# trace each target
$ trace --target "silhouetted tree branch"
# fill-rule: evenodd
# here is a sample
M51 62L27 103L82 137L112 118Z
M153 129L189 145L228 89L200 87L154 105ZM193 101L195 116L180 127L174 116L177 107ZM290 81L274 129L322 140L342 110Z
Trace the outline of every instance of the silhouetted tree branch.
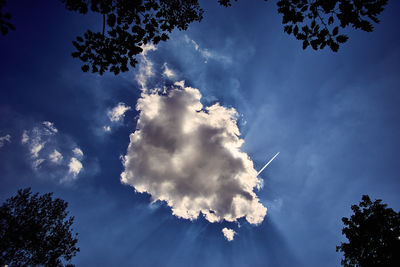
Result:
M379 23L378 15L382 12L387 4L388 0L279 0L277 3L279 13L283 15L282 22L284 26L284 31L290 35L291 34L303 43L303 50L310 46L315 50L322 49L328 46L332 51L337 52L340 45L344 43L348 40L348 36L344 34L340 34L340 29L344 29L349 26L368 32L373 32L373 27L372 23ZM219 0L220 4L227 7L231 5L231 0Z
M340 251L344 253L344 258L341 262L343 266L376 267L389 267L400 266L400 212L396 213L393 209L389 208L379 200L372 202L368 196L364 195L359 205L352 205L351 209L355 213L349 218L344 217L342 220L345 226L342 231L348 240L348 243L341 243L341 245L336 247L336 251Z
M162 41L166 41L173 29L177 28L185 31L191 22L198 21L202 19L203 10L200 8L197 0L86 0L61 0L65 5L68 10L76 11L85 14L89 11L102 14L103 18L103 29L102 33L88 30L82 37L77 37L73 44L77 50L71 56L79 58L87 64L82 65L82 70L86 72L90 70L94 73L98 72L102 74L107 71L117 74L128 70L128 64L134 68L137 63L136 55L142 52L141 46L150 43L156 44Z
M41 195L37 194L32 194L29 188L23 190L19 190L16 196L7 199L0 208L0 266L72 266L74 265L64 263L70 261L80 249L76 247L77 239L77 234L73 235L71 227L73 223L74 217L68 217L68 213L66 210L68 204L64 201L58 198L53 200L52 193Z

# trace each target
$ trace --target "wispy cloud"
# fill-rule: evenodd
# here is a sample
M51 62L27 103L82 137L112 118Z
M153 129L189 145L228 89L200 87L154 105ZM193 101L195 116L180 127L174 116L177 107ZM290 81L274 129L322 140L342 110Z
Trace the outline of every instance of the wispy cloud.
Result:
M82 163L76 158L74 157L72 157L68 165L69 169L69 173L72 174L73 178L77 178L76 177L81 171L83 167Z
M171 69L169 68L167 63L164 63L163 66L164 70L163 75L164 75L169 78L172 78L176 76L175 72Z
M10 143L11 141L11 135L7 134L8 135L2 136L0 138L0 148L4 146L6 142Z
M184 35L184 39L187 44L192 45L195 50L198 51L205 61L204 62L204 63L208 63L209 59L211 59L225 63L231 64L232 63L232 59L231 58L227 56L222 54L215 51L210 51L209 49L200 47L200 45L195 41L190 38L186 35Z
M109 118L109 123L113 124L113 128L116 125L121 125L121 122L123 122L123 120L127 111L131 110L131 107L122 102L119 102L118 104L107 112L108 120ZM111 125L104 125L102 129L106 132L111 132Z
M108 116L111 122L116 122L120 121L124 118L125 114L128 110L131 110L131 107L122 102L120 102L108 112Z
M152 77L154 76L153 64L147 57L147 53L151 51L155 51L156 47L152 44L150 44L142 46L143 51L141 55L142 59L139 65L139 71L137 75L136 74L136 79L141 89L143 90L148 87L147 86L147 80Z
M72 150L72 151L76 158L77 157L78 159L82 159L84 154L83 153L83 152L80 148L76 147Z
M51 162L59 164L62 161L63 157L61 153L55 149L54 148L53 154L52 152L49 156L49 159Z
M32 165L32 168L38 172L45 172L46 176L53 177L62 183L75 180L83 167L81 161L83 157L83 151L72 142L65 136L61 134L52 122L45 121L28 130L24 130L22 134L21 143L28 148L30 154L29 159ZM64 161L65 156L66 157L71 159L68 161ZM68 147L75 147L72 149Z

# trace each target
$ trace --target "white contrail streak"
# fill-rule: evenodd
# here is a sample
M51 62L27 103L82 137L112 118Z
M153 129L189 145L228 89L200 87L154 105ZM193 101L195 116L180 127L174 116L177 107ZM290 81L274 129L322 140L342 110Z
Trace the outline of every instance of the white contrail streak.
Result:
M271 160L267 162L264 166L257 174L257 176L272 162L279 154L281 152L278 152Z

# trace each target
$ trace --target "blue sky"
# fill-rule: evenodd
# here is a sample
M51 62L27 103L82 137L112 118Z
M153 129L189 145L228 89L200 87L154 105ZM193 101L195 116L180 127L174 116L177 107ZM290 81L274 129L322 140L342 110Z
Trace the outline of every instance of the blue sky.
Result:
M341 256L334 248L343 240L341 217L350 215L350 206L360 201L363 194L380 199L396 210L400 209L399 181L400 121L400 39L397 28L400 5L395 1L390 1L373 33L348 31L350 39L338 52L302 50L300 43L283 32L280 17L273 2L254 1L240 1L228 9L218 6L217 1L200 1L206 12L202 22L192 24L187 31L175 31L168 42L159 44L156 51L149 52L147 57L153 64L155 76L148 80L151 87L173 83L161 74L164 63L176 73L176 78L201 91L203 106L209 106L218 102L224 107L235 108L238 113L238 124L244 143L241 149L253 160L256 171L279 150L281 155L261 174L265 185L257 193L259 201L269 209L263 222L257 227L240 218L240 226L230 222L212 223L201 217L193 221L176 218L165 203L150 204L150 195L135 193L134 188L120 183L120 174L125 170L119 156L127 154L130 134L135 131L139 113L134 109L142 91L135 78L139 68L117 76L107 74L100 76L80 72L80 62L69 55L74 50L71 41L88 28L100 27L101 19L93 16L86 17L66 11L58 1L48 1L38 4L34 1L7 1L17 30L0 40L0 136L12 136L0 149L0 200L4 201L20 188L30 187L37 192L51 192L68 202L71 215L75 217L74 230L79 233L80 252L72 262L78 266L338 266ZM24 130L34 139L34 132L47 130L44 121L53 122L58 132L41 136L41 141L46 143L40 153L60 152L64 158L59 165L46 161L34 169L33 143L21 143ZM111 123L107 113L121 102L131 107L120 122ZM233 242L226 241L221 232L222 227L233 228L237 233ZM69 162L73 158L81 162L82 168L76 176L70 172ZM83 150L82 158L73 153L74 147ZM104 125L111 125L111 132L104 132Z

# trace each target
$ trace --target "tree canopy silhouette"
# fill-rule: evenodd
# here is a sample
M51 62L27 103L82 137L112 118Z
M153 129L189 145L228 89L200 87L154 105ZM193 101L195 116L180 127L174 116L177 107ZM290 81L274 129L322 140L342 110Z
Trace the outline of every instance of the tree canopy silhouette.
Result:
M101 13L103 20L102 32L94 32L87 30L83 37L79 36L73 43L77 51L72 53L73 57L80 58L85 64L81 67L84 72L91 70L94 73L98 72L102 75L106 70L117 74L128 70L128 64L133 67L137 64L137 60L134 56L142 52L141 46L150 43L156 44L169 38L168 34L174 29L186 30L189 24L195 21L200 21L202 18L203 11L200 7L197 0L93 0L89 1L85 0L61 0L65 5L67 9L86 14L89 10L95 13Z
M173 29L186 30L189 24L195 21L201 21L203 12L196 0L71 0L61 0L65 5L67 9L85 14L89 11L102 14L103 20L102 32L93 32L89 30L82 37L78 37L73 43L77 51L71 54L86 63L81 68L85 72L90 70L94 73L98 72L102 74L107 71L117 74L128 70L128 64L133 67L137 64L136 55L142 52L141 46L148 43L156 44L167 39ZM327 46L333 51L338 51L340 45L348 40L348 36L344 34L339 34L340 30L349 26L369 32L373 30L373 23L380 22L377 17L383 10L388 0L277 0L278 12L283 15L284 32L295 36L298 40L302 41L304 50L310 45L314 50L322 49ZM226 7L231 6L231 0L218 0L219 4Z
M66 210L68 204L64 201L60 199L52 199L52 193L41 195L37 193L33 195L29 188L23 190L19 190L17 195L6 200L0 208L0 266L74 266L66 263L80 250L76 247L77 239L77 234L73 235L71 227L73 223L74 217L68 217L68 213Z
M387 204L382 204L380 200L371 201L368 195L364 195L359 205L352 205L351 209L355 213L349 218L344 217L342 220L345 226L342 232L350 242L342 244L336 247L336 251L340 251L344 253L344 258L341 262L343 266L358 266L362 267L366 266L383 267L400 266L400 212L396 213L393 209L387 208Z
M129 66L135 67L138 62L135 56L142 52L142 46L149 43L157 44L161 41L169 40L169 35L176 27L180 30L186 30L190 23L203 20L203 10L199 5L198 0L60 0L68 10L86 14L90 12L101 15L102 19L102 29L98 31L87 30L83 35L77 37L73 44L76 49L71 55L83 61L82 70L102 74L109 71L116 75L129 70ZM378 15L382 12L387 4L388 0L277 0L278 11L282 16L282 22L285 32L301 41L304 50L310 46L315 50L323 49L328 46L332 51L337 52L341 44L345 43L349 38L346 34L342 34L343 29L350 27L368 32L373 31L373 23L379 23ZM3 35L15 28L9 21L12 16L8 13L2 13L2 8L5 4L5 0L0 0L0 29ZM233 0L217 0L220 5L227 7L232 5Z
M379 23L378 16L383 10L389 0L279 0L277 3L279 13L283 15L282 23L284 26L284 30L287 34L295 36L299 40L303 42L303 50L310 46L315 50L322 49L328 46L332 51L337 52L340 45L344 43L348 40L348 36L344 34L339 34L340 30L350 26L356 29L360 29L367 32L373 32L373 23ZM231 0L219 0L219 3L227 7L231 5Z

